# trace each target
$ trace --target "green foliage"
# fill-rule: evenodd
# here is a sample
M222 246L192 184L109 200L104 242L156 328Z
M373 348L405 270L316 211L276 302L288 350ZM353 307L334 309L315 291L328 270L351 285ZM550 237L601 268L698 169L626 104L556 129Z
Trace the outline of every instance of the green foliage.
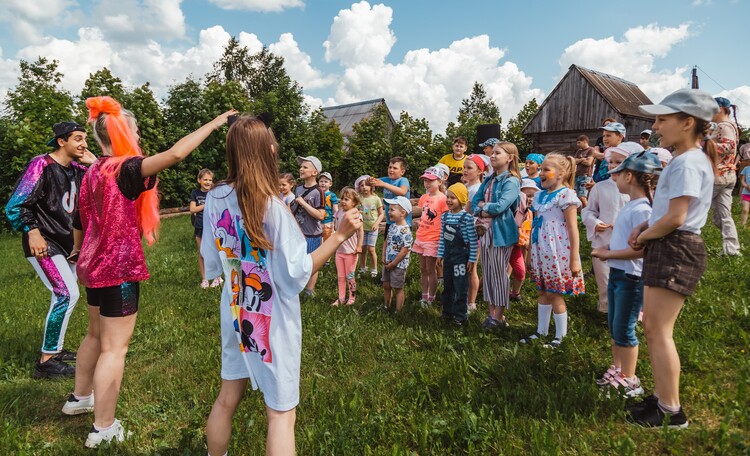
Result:
M384 105L380 104L373 111L372 115L354 125L352 134L348 143L348 151L343 160L341 169L339 171L339 183L353 183L358 176L365 174L380 176L385 175L388 161L394 155L391 141L392 127L387 109Z
M454 138L458 136L463 136L467 139L470 152L477 143L476 127L481 124L502 124L502 120L500 116L499 108L494 101L489 98L483 85L476 81L472 87L472 91L468 99L463 99L457 117L457 123L449 123L445 131L445 137L441 143L449 150Z
M406 176L413 187L419 182L419 178L426 168L436 164L443 154L439 148L433 147L433 138L428 122L424 119L415 119L406 112L402 111L391 137L393 156L400 156L406 159L408 164Z
M344 139L335 121L329 121L323 113L322 109L319 108L312 112L309 119L307 140L309 153L305 153L304 156L311 155L317 156L321 161L325 169L332 171L332 176L334 179L334 188L340 188L351 184L345 181L339 181L339 172L344 159ZM283 171L295 173L297 168L296 160L290 164L288 160L282 163L288 167Z
M531 140L523 135L522 131L525 125L529 122L539 109L536 99L533 99L525 104L519 113L509 121L506 129L504 133L504 140L514 143L518 148L522 158L526 156L531 151L532 145Z

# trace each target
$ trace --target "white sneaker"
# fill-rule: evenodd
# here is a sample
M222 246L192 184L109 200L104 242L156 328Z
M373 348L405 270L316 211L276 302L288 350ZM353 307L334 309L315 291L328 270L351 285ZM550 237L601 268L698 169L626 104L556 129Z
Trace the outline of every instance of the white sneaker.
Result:
M62 409L62 413L69 415L76 415L93 412L94 410L94 397L93 392L88 398L84 399L76 399L74 394L70 394L67 400Z
M100 444L114 440L117 442L123 442L125 438L124 429L119 420L115 419L114 423L107 430L97 431L92 424L92 429L85 442L85 446L88 448L98 448Z

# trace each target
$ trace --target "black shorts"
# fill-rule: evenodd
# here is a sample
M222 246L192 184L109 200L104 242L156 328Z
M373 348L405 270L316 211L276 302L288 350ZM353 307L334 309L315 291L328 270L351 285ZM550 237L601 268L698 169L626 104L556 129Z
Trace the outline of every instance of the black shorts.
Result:
M140 289L139 282L125 282L120 285L101 288L86 288L88 305L98 307L101 316L110 317L122 317L134 314L138 311Z
M642 278L645 286L665 288L687 296L693 293L706 268L707 256L704 243L701 237L694 233L676 230L662 238L648 242L645 248Z
M194 237L198 238L202 238L203 231L203 227L194 227Z

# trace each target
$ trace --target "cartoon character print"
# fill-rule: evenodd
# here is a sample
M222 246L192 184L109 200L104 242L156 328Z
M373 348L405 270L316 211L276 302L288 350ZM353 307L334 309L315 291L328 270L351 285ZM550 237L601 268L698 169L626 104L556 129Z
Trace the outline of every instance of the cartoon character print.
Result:
M424 210L427 216L430 221L434 221L434 220L437 216L437 214L433 211L431 209L428 205L425 205Z
M241 246L239 237L235 225L232 220L232 217L228 209L225 209L216 223L216 228L214 234L217 249L221 252L225 252L227 258L239 258L241 254Z

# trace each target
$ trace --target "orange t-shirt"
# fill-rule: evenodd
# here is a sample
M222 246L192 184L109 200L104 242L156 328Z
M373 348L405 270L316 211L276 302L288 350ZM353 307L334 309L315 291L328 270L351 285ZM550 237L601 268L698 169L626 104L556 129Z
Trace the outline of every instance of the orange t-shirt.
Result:
M421 196L419 200L419 205L422 209L422 213L419 226L416 235L416 239L421 242L438 242L440 238L441 221L441 217L444 212L448 211L445 194L438 192L434 197L427 194Z

